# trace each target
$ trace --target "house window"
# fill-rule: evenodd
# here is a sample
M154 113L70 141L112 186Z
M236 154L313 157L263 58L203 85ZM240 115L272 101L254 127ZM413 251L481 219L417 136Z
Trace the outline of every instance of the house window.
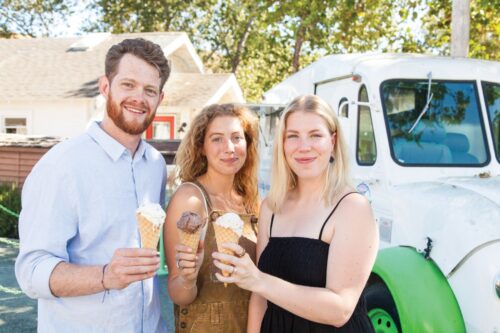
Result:
M175 130L174 132L175 116L156 116L151 124L146 131L146 139L152 139L169 140L175 138Z
M153 122L152 126L152 138L155 139L169 138L170 136L170 131L171 127L169 122Z
M4 118L4 122L3 126L4 130L4 133L11 134L27 134L27 122L26 118Z

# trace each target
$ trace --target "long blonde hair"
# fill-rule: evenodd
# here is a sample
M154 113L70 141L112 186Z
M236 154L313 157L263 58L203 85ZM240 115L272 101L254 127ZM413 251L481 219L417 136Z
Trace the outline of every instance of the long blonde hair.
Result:
M257 119L250 110L242 106L229 103L231 104L213 104L202 109L193 120L187 133L183 139L176 154L175 161L176 167L174 176L170 181L177 182L193 182L200 176L207 172L207 158L202 154L206 132L208 127L215 118L223 116L229 116L238 118L243 129L247 146L247 156L244 165L236 174L234 180L234 188L238 194L242 196L246 211L257 214L259 209L259 201L257 180L258 158L258 123Z
M334 162L329 164L325 176L324 186L322 190L322 197L326 205L332 205L337 197L347 185L350 185L349 167L347 149L338 118L328 104L320 98L314 95L298 96L287 105L280 119L274 142L273 153L273 159L271 185L267 200L270 209L275 213L279 212L286 199L288 191L294 189L297 185L297 176L291 169L286 160L284 150L284 143L287 119L293 113L298 111L317 114L323 119L331 135L336 132L336 141L333 154Z

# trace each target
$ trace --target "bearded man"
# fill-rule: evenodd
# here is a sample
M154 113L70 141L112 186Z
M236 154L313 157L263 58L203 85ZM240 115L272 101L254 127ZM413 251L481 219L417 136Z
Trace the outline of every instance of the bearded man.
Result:
M155 275L160 263L157 251L141 247L135 212L138 207L152 202L163 205L166 176L166 166L161 154L140 138L150 124L163 97L162 89L170 73L170 67L159 45L142 39L128 39L111 47L106 56L105 75L99 80L99 90L106 100L106 113L102 122L93 122L85 134L59 144L50 150L35 166L24 184L22 195L22 209L19 221L20 249L15 268L19 285L28 296L38 299L38 332L165 332L166 328L160 313L159 290Z

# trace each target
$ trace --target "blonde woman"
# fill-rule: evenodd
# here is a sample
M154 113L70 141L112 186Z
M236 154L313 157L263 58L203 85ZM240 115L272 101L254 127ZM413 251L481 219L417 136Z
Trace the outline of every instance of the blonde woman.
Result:
M168 290L174 306L176 332L246 332L248 308L250 292L233 285L226 287L215 278L216 268L211 261L211 253L217 249L212 221L226 212L238 213L245 223L244 234L240 242L240 251L244 251L255 260L257 221L256 217L259 209L257 178L258 157L257 153L258 133L257 120L248 109L231 104L207 106L196 116L180 146L176 156L177 171L175 180L182 183L169 202L164 230L165 250L169 274L168 281ZM197 214L207 221L204 241L200 242L198 253L192 253L190 248L179 244L176 222L186 210Z
M326 102L315 96L303 96L295 99L287 107L281 117L274 148L271 186L269 195L262 204L259 220L260 224L257 247L258 269L246 255L240 258L219 253L213 253L215 266L233 273L230 277L217 276L220 281L237 285L252 292L249 314L248 332L298 333L317 332L373 332L361 294L375 260L378 247L378 233L369 203L362 195L356 193L349 184L347 154L338 120ZM226 244L227 248L239 253L241 249L236 245Z

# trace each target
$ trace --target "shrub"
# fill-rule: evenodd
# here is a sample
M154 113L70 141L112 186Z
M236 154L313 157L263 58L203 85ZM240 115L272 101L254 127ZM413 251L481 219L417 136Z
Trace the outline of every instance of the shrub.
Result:
M20 189L16 186L12 184L0 184L0 205L12 212L19 215L21 208L21 193ZM12 214L6 211L0 207L0 237L5 237L18 239L18 218Z

